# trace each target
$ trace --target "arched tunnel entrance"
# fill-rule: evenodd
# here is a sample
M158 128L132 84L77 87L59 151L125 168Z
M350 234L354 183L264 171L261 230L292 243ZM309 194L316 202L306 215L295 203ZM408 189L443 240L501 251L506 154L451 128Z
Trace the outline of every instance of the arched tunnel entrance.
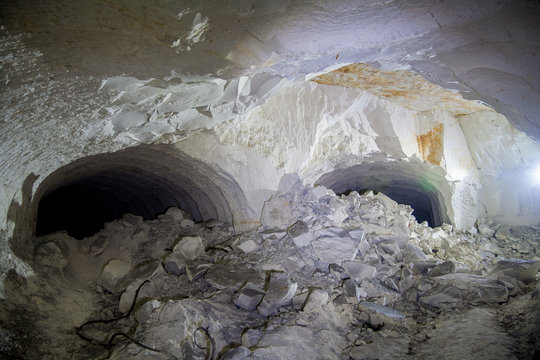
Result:
M155 218L172 206L178 207L189 213L195 222L211 219L217 219L232 225L234 221L230 203L234 201L233 207L240 210L245 203L245 199L237 183L225 174L180 152L171 146L141 146L107 154L102 154L83 158L61 168L49 175L39 187L35 197L36 201L35 234L39 236L66 229L70 236L80 239L92 235L104 227L105 223L120 218L127 213L142 216L145 220Z
M320 177L317 183L331 189L338 194L347 194L352 191L356 191L360 193L370 190L383 193L398 203L408 205L414 209L413 214L419 222L427 221L432 228L449 221L445 200L442 191L449 193L450 189L444 177L427 168L423 164L399 162L379 162L365 163L347 168L335 170Z

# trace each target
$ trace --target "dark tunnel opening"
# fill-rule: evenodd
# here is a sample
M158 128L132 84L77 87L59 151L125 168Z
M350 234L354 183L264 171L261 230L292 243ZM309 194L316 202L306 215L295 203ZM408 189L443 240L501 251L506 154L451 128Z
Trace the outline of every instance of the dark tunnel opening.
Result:
M348 189L342 195L347 195L353 191L363 194L369 191L373 191L375 194L380 192L400 204L409 205L413 210L412 215L417 219L418 223L427 222L430 227L436 227L442 225L442 221L435 208L436 204L433 204L428 194L422 191L416 190L405 184L395 184L392 186L379 187L372 184L370 188L364 188ZM405 188L409 191L404 191Z
M422 164L396 163L368 163L334 171L324 175L316 182L333 190L339 195L344 194L346 195L352 191L356 191L361 194L371 190L375 192L380 192L400 204L409 205L413 210L413 214L419 223L426 221L430 227L437 227L449 221L446 212L446 206L439 188L446 185L443 177L426 169Z
M120 218L127 213L143 217L145 220L152 219L165 212L168 207L175 206L189 211L194 221L201 221L202 218L196 206L189 206L193 201L182 189L171 187L167 180L142 173L131 171L108 170L78 180L60 187L44 195L38 204L38 214L36 222L36 235L40 236L61 230L66 230L70 236L80 239L90 236L102 229L107 222Z
M103 205L108 201L105 197L94 190L83 185L70 185L59 189L45 196L39 203L36 227L36 236L46 235L61 230L66 230L70 236L80 239L90 236L102 229L105 223L113 220L119 217L114 208Z
M198 222L211 219L217 219L227 223L233 223L232 214L227 201L224 196L224 192L231 191L237 192L236 184L229 181L225 187L220 186L223 176L207 166L172 149L165 147L136 147L109 154L101 154L81 159L63 167L48 176L37 191L35 210L35 236L41 236L63 230L67 231L70 236L81 239L92 235L104 228L105 224L123 216L128 213L142 217L146 220L153 219L166 212L169 207L177 207L188 213L194 221Z

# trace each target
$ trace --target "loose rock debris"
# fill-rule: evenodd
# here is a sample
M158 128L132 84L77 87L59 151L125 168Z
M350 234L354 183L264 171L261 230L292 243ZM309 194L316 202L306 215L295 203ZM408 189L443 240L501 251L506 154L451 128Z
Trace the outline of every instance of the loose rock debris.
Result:
M266 201L260 228L236 235L232 226L215 221L194 223L183 210L172 208L155 220L146 221L129 214L109 224L101 232L79 241L61 232L36 239L32 264L37 276L24 279L9 273L5 284L9 297L1 302L5 308L1 319L2 355L23 358L208 359L457 359L533 359L540 351L539 241L540 229L505 226L482 219L469 232L455 232L449 224L433 229L423 223L418 225L409 206L399 205L381 193L360 195L355 192L340 197L323 187L306 187L289 179L290 186Z

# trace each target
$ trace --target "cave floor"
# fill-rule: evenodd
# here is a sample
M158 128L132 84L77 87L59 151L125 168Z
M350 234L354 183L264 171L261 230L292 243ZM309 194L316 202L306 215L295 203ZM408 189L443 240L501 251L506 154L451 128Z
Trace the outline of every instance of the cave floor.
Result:
M300 200L286 193L274 196L263 212L262 227L236 235L232 226L213 220L195 224L185 212L173 207L153 221L127 214L92 236L79 241L62 232L35 238L35 250L30 262L36 275L25 279L14 272L7 274L0 314L0 355L6 358L37 359L69 358L74 359L275 359L537 359L540 349L540 296L537 228L510 227L482 221L469 232L457 232L448 225L433 229L414 220L409 207L395 203L382 194L351 194L339 198L309 187ZM287 211L278 205L286 200L290 202Z

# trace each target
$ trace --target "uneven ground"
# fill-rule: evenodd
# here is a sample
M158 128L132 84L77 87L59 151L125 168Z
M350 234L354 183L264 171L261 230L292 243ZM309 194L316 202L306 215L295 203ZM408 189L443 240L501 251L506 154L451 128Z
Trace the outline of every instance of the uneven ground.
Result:
M399 205L382 194L352 192L347 196L338 197L324 187L307 188L293 179L264 205L261 228L235 236L232 227L214 220L195 224L185 212L173 207L157 219L147 221L129 214L107 225L101 232L79 241L62 232L36 238L32 266L37 275L24 279L12 271L5 279L7 298L1 301L0 348L3 358L46 359L65 358L82 359L389 359L536 359L540 353L540 301L538 280L540 228L511 227L480 221L468 232L456 232L448 225L433 229L415 221L409 206Z

